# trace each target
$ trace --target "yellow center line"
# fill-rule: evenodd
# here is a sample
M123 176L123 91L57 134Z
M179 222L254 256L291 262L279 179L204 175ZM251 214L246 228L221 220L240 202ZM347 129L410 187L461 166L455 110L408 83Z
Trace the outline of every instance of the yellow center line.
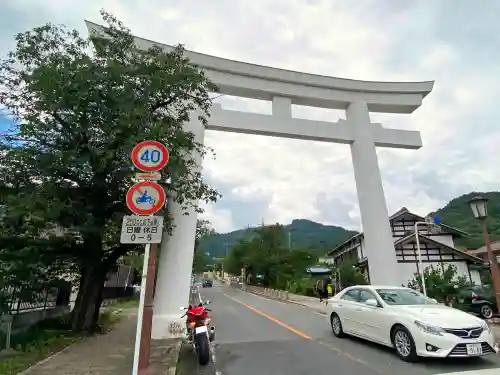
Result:
M303 332L292 327L274 317L267 314L263 312L252 306L246 304L224 293L223 294L223 295L232 300L238 303L254 312L264 317L286 329L305 339L310 340L312 340L312 337Z

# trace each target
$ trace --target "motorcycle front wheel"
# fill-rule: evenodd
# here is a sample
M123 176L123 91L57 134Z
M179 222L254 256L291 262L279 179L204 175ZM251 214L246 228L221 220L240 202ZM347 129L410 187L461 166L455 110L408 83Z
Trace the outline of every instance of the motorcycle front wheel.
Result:
M203 366L208 364L210 360L210 346L208 336L208 335L204 333L202 334L195 335L196 351L198 359L198 363Z

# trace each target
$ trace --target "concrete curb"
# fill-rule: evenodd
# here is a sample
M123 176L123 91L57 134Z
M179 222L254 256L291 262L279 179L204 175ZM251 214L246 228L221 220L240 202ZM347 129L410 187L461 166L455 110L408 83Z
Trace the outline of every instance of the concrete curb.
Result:
M177 366L180 354L180 352L182 345L182 340L179 340L179 342L177 342L173 350L173 355L176 359L175 364L176 362L175 366L167 368L167 375L175 375L177 370Z

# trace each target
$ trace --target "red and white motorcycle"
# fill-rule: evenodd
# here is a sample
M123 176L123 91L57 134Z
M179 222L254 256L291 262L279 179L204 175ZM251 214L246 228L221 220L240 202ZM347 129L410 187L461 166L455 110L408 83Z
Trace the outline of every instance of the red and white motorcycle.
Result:
M199 364L204 366L210 362L211 354L211 343L215 338L215 327L209 326L210 322L210 318L209 313L211 310L205 307L211 301L205 301L207 302L201 303L197 306L188 306L187 308L181 307L181 310L186 310L186 313L181 318L187 317L186 319L187 335L188 342L192 345L194 350L197 355Z

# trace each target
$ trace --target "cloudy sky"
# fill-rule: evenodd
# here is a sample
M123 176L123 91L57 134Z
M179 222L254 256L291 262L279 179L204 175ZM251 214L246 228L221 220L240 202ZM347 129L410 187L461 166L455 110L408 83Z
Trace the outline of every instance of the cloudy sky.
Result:
M441 207L454 197L472 191L498 190L500 157L497 146L500 142L500 37L498 30L500 0L481 0L479 8L474 0L215 0L208 1L196 0L1 0L0 5L0 54L12 48L14 34L47 22L65 24L86 34L84 19L99 22L99 9L104 8L118 17L138 36L169 44L183 43L190 50L237 60L312 73L364 80L401 81L435 80L434 90L415 113L408 115L372 114L372 122L381 122L386 127L421 130L424 147L418 151L379 149L378 153L388 208L391 213L403 206L422 214ZM296 217L357 229L361 228L349 146L212 132L205 139L216 151L216 158L205 160L206 177L224 196L220 202L207 208L206 214L218 231L224 232L265 221L287 223ZM270 113L270 103L223 96L219 100L225 108ZM296 107L292 110L297 117L335 121L344 116L343 112ZM0 127L6 127L5 119L0 118Z

